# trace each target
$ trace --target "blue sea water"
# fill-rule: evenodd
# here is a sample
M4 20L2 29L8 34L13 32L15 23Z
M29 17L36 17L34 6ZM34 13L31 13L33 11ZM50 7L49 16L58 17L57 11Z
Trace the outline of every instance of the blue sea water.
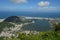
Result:
M59 18L60 17L60 13L56 12L58 13L51 13L53 12L49 13L45 12L46 13L42 12L13 12L5 11L7 12L3 11L0 11L0 18L6 18L10 16L29 16L42 17L48 17L52 18L50 17L55 18Z
M46 18L44 17L51 18L60 18L60 13L56 12L58 13L51 13L53 12L47 13L48 12L45 13L41 12L43 13L39 12L2 12L1 10L0 14L0 18L6 18L10 16L27 16L38 17L42 17ZM28 25L21 28L24 30L32 30L41 31L45 31L51 29L50 27L50 23L49 25L48 21L44 20L38 20L36 21L34 22L36 23L29 25L31 26Z

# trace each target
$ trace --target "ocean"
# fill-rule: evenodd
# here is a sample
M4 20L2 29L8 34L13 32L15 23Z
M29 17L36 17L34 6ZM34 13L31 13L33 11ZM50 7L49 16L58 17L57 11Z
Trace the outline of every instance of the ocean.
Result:
M28 16L37 17L41 17L54 18L60 18L60 13L58 12L55 13L51 12L50 13L46 12L12 12L6 11L8 12L2 11L0 11L0 18L6 18L10 16Z
M39 12L2 12L1 10L0 14L0 18L6 18L10 16L27 16L38 17L51 18L60 18L60 13L56 12L58 13L51 13L53 12L47 13L48 12L45 13L41 12L43 13ZM25 30L29 30L40 31L46 31L51 29L50 24L49 25L48 21L44 20L35 20L35 23L33 24L22 27L21 29Z

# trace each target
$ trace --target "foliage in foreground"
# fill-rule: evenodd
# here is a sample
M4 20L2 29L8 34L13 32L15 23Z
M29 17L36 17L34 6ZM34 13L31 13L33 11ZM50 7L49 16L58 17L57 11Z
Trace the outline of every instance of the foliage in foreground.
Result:
M35 34L31 33L27 35L24 33L17 33L19 34L18 37L13 37L13 36L9 38L6 38L6 40L60 40L60 24L59 24L55 26L55 30L51 31L53 30L42 32L38 33L40 34ZM2 38L0 38L0 40L5 40Z
M60 40L60 32L58 31L56 32L52 31L48 31L46 32L41 32L38 34L29 34L27 35L23 33L17 33L20 35L17 37L13 37L13 36L9 38L5 39L8 40ZM3 40L3 38L0 38L1 39Z

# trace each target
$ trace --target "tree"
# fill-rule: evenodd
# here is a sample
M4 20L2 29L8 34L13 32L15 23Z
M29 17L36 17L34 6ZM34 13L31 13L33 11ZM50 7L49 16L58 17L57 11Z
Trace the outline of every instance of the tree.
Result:
M60 30L60 23L58 23L55 27L55 31L56 31Z

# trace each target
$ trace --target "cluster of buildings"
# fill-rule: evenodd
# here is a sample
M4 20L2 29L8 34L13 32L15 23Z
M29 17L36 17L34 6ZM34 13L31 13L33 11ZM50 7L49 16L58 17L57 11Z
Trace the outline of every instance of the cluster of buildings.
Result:
M17 32L23 33L27 34L26 35L31 33L36 34L40 33L36 31L31 30L33 31L27 30L21 30L21 27L23 27L23 25L27 25L32 23L28 23L20 24L20 25L12 23L13 24L16 26L14 28L13 26L9 28L5 27L1 33L0 32L0 37L12 37L10 36L18 37L18 33ZM34 21L31 22L34 23ZM17 33L17 35L15 34Z

